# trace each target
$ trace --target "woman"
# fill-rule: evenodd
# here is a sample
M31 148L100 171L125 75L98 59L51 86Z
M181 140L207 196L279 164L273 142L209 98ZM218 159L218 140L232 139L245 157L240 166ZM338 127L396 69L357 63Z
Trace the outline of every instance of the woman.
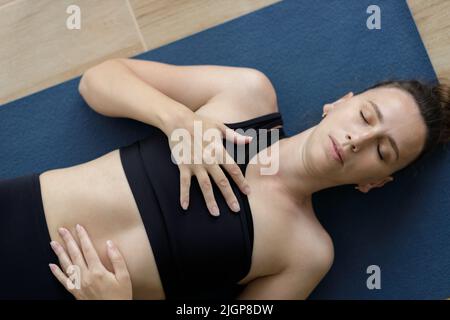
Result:
M253 69L212 66L174 66L155 62L120 59L105 62L87 71L80 82L80 93L94 110L107 116L132 118L154 126L156 131L146 139L84 164L2 182L0 186L0 206L4 216L1 226L10 232L1 245L1 255L8 258L1 271L12 273L1 290L1 297L62 298L71 296L44 269L43 262L56 258L41 244L50 239L63 271L73 264L81 270L81 289L72 289L67 276L55 265L51 265L52 273L77 298L122 298L149 299L220 296L247 299L302 299L307 297L328 271L333 261L332 241L315 216L311 200L312 193L333 186L355 183L360 191L367 192L392 180L392 174L412 163L435 145L449 140L449 88L444 85L429 87L418 82L387 82L356 95L351 92L335 102L323 106L324 119L317 125L292 137L285 137L273 87L267 77ZM237 133L230 134L223 123L232 129L268 129L270 135L279 131L280 139L266 148L279 150L279 167L275 174L261 175L262 163L247 165L252 156L247 149L244 164L178 164L171 163L170 150L176 144L169 138L175 129L182 128L193 134L197 119L204 127L220 130L225 138L250 143Z

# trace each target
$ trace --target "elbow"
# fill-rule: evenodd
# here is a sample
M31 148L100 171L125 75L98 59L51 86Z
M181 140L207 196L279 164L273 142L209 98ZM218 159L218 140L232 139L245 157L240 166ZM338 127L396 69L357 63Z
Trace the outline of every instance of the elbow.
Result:
M97 78L97 74L95 73L95 69L88 69L82 76L79 82L78 89L79 94L80 94L88 106L93 110L98 113L102 114L102 111L99 105L98 97L99 95L98 93L100 89L96 83L98 82Z
M90 91L95 90L96 86L98 83L98 79L104 76L106 70L105 67L108 68L112 60L107 60L92 67L85 71L80 80L78 88L79 93L84 97L87 96Z
M101 77L101 73L98 67L101 65L97 65L97 66L92 67L85 71L80 80L78 87L78 91L81 96L88 102L89 102L91 96L93 91L98 90L97 85L99 76L100 77Z
M78 91L80 95L81 95L84 99L87 94L88 88L88 79L87 81L88 76L88 72L85 72L82 76L79 83L78 87Z
M86 70L79 81L78 90L79 93L90 107L97 112L102 113L101 106L101 101L100 97L106 92L108 91L109 81L111 80L111 76L114 71L113 69L118 62L116 60L118 59L111 59L103 62Z

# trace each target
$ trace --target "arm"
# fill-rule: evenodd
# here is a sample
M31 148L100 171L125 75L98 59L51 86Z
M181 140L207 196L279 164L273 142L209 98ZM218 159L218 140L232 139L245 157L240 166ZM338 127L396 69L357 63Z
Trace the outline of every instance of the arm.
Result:
M256 113L258 115L266 109L276 104L275 92L268 78L255 69L204 65L196 66L177 66L157 62L128 59L113 59L100 64L88 70L80 80L79 91L91 108L101 114L112 117L125 117L146 123L159 128L170 138L174 129L186 128L193 138L193 124L197 119L202 121L204 130L215 129L228 140L241 144L250 142L249 138L228 129L220 120L224 114L248 114L252 115L252 110L258 109ZM186 210L189 204L189 192L191 176L196 175L211 215L219 215L209 176L217 183L229 206L234 211L239 211L238 203L229 183L218 163L229 173L243 193L249 193L248 184L242 173L221 144L216 155L225 155L226 163L220 160L205 162L212 165L178 164L180 171L180 204ZM221 114L219 109L205 113L215 116L206 118L195 113L201 106L204 111L205 106L223 109ZM195 157L205 160L206 154L192 155L191 160Z
M171 119L178 117L182 118L188 116L192 113L187 107L163 94L161 92L147 84L133 73L126 65L119 60L108 60L86 71L81 80L79 86L80 93L91 108L97 112L106 116L115 117L125 117L146 123L155 126L165 132L169 129L164 126Z
M268 300L276 299L293 300L302 300L307 298L327 273L332 265L334 257L334 251L331 242L326 242L324 245L316 243L310 246L310 250L295 258L290 257L293 261L280 273L258 278L250 282L239 296L238 299L246 299L251 300L255 299Z
M258 278L250 282L239 296L238 299L249 300L302 300L307 298L326 273L320 270L316 270L308 274L300 275L294 271L286 271L279 274Z
M172 123L178 123L209 102L213 100L217 101L216 97L223 97L234 104L239 112L244 112L247 107L243 108L244 105L251 106L268 105L269 100L274 100L274 90L269 81L262 73L254 69L208 65L190 66L180 66L150 61L145 61L130 59L112 59L104 62L86 71L80 82L79 91L91 108L104 115L114 117L125 117L137 120L157 127L166 133L173 127Z

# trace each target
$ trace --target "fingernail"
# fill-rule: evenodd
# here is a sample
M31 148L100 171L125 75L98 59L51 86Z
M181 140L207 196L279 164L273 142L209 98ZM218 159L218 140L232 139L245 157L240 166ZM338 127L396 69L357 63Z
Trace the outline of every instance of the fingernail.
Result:
M57 251L58 245L59 244L55 241L51 241L50 244L53 250L56 251Z
M182 207L185 211L186 210L188 206L188 203L185 199L182 203Z
M232 209L236 212L240 211L240 208L238 203L237 202L233 202L232 205Z
M54 264L49 264L50 269L53 271L55 271L56 267Z
M58 231L61 236L65 235L66 231L64 228L59 228Z
M77 231L80 232L82 231L82 227L78 224L76 226Z
M109 240L106 242L108 247L112 249L113 247L113 242L110 240Z
M214 204L211 208L211 211L213 215L217 216L221 215L220 214L218 207L215 205Z
M244 187L244 193L248 195L249 193L250 195L250 188L248 185Z

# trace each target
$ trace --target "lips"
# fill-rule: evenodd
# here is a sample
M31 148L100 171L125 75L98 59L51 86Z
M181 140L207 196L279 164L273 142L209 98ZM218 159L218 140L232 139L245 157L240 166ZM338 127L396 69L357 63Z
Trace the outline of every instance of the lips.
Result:
M335 151L339 157L340 161L343 166L344 163L344 159L342 150L334 138L330 135L329 136L331 140Z

